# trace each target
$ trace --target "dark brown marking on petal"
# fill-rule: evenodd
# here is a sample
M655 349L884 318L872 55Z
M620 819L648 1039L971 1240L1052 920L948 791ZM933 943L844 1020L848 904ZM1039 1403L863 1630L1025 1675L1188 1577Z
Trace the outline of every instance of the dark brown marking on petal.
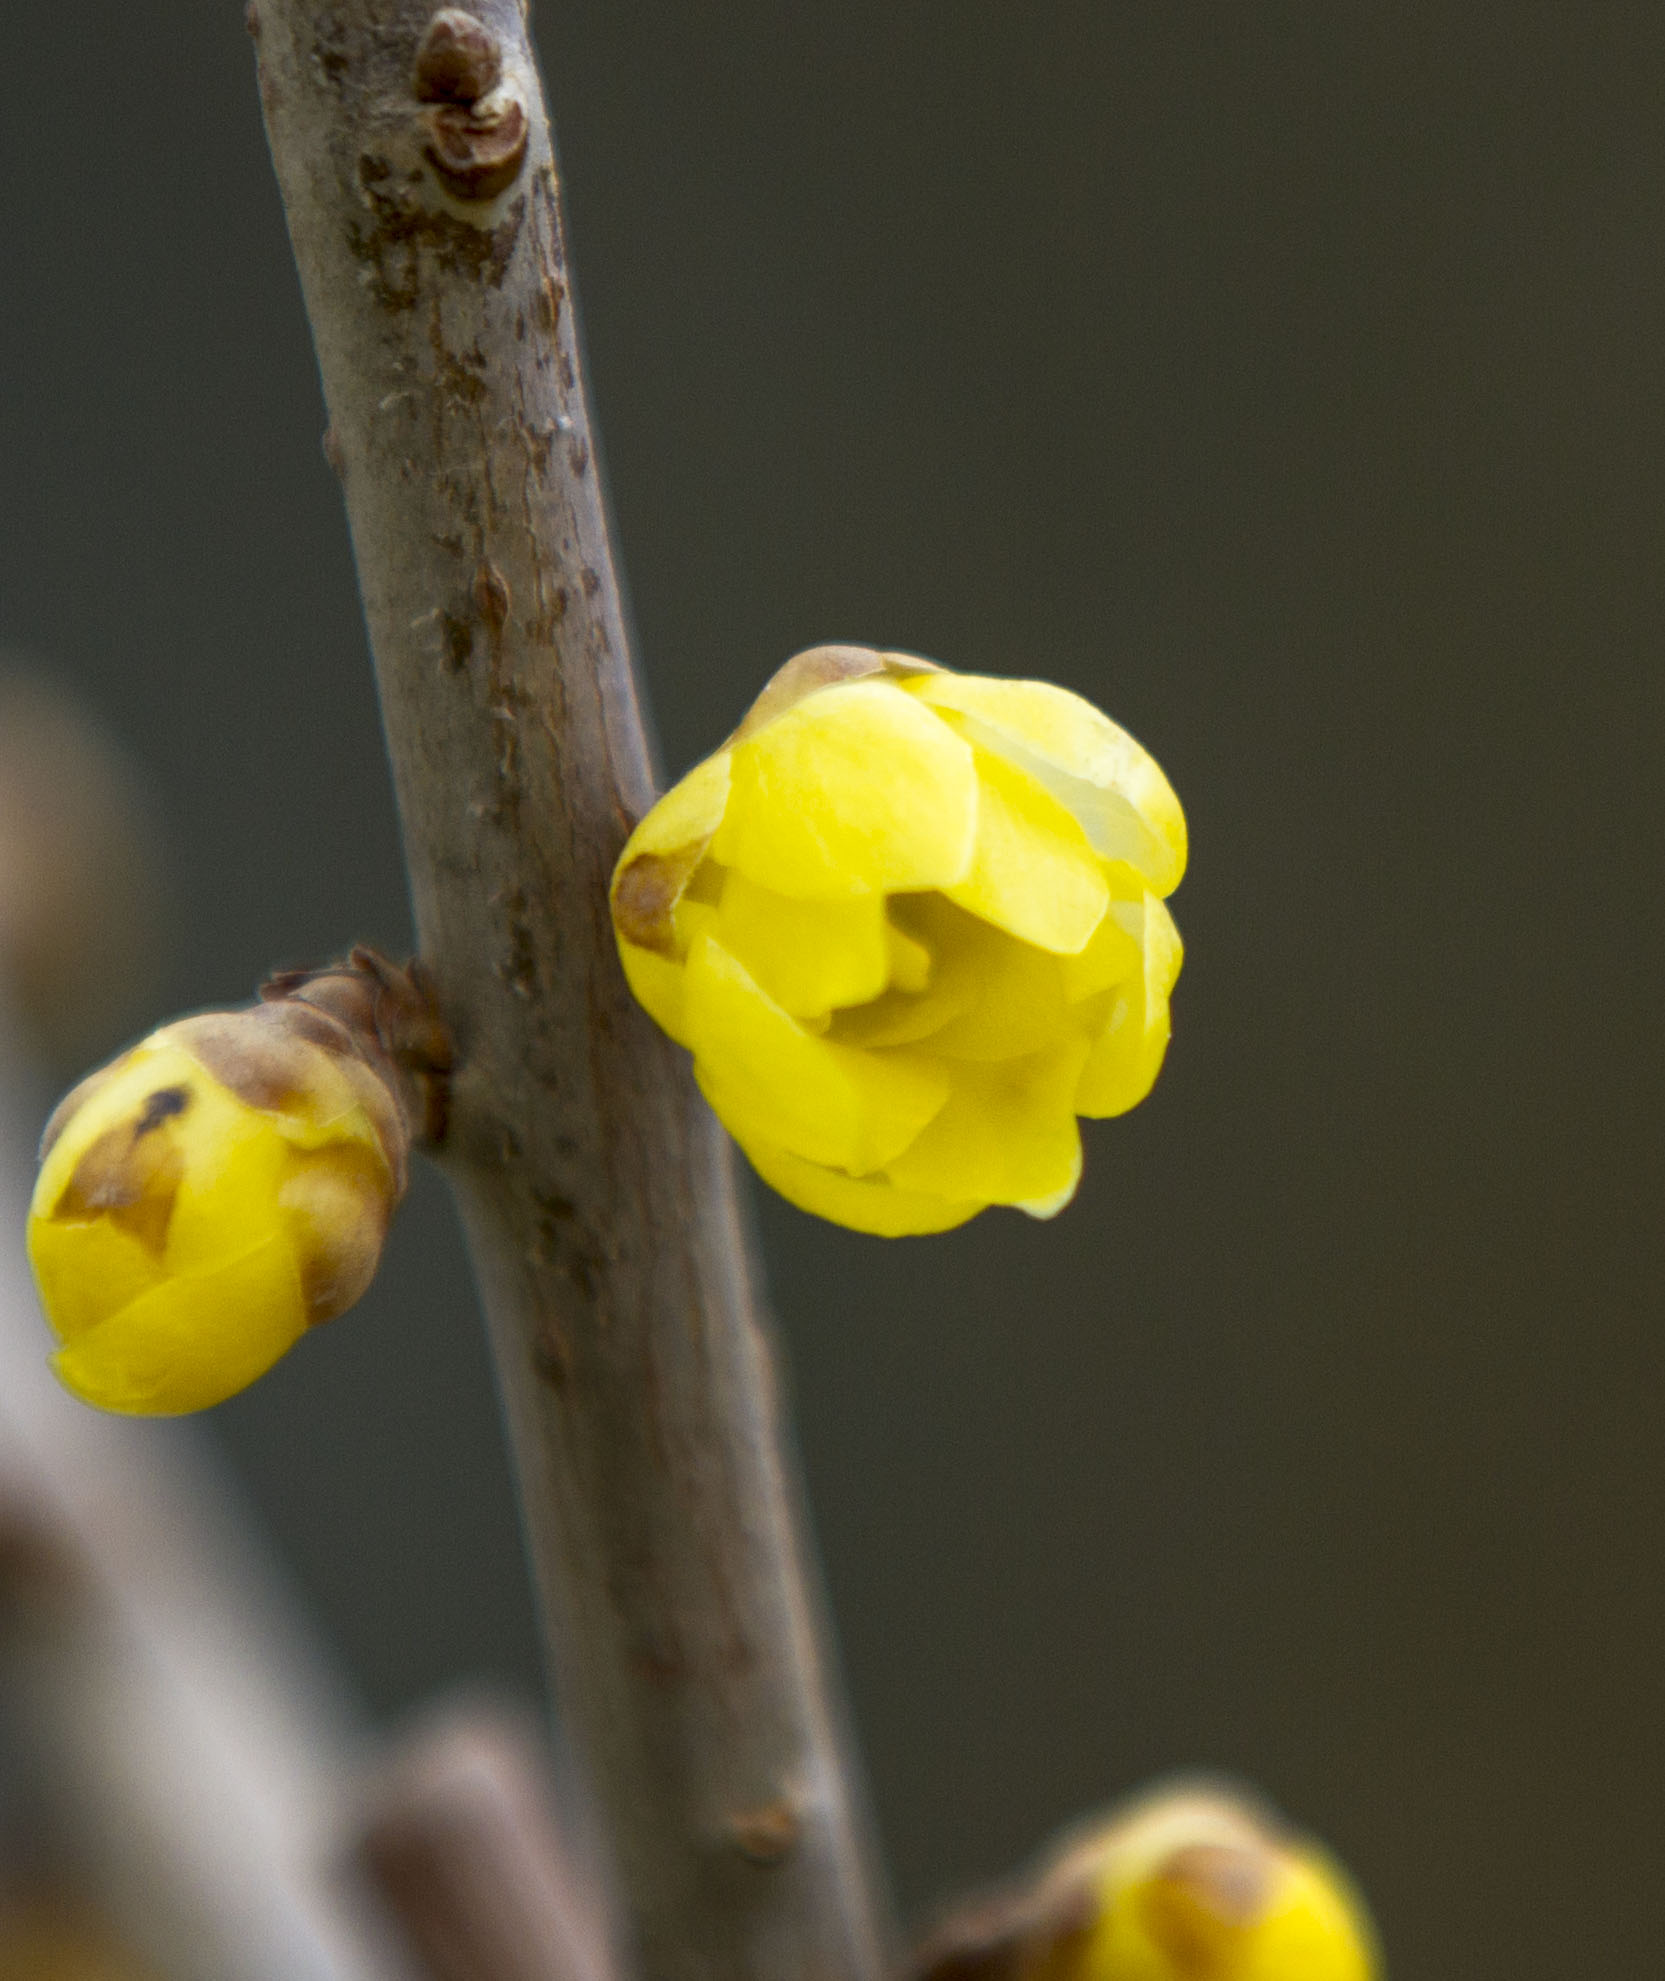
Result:
M157 1089L148 1097L133 1132L136 1140L160 1128L166 1120L183 1114L190 1105L191 1096L187 1088L176 1085Z
M55 1221L86 1222L102 1217L134 1237L159 1257L162 1253L184 1169L183 1153L171 1136L150 1134L138 1123L123 1123L98 1136L82 1155L51 1215Z

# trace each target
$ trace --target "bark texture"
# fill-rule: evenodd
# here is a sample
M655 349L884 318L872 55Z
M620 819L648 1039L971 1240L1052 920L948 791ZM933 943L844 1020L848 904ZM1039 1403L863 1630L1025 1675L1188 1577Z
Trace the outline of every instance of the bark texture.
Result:
M419 941L459 1051L443 1159L458 1192L487 1311L563 1697L602 1807L629 1937L652 1980L875 1976L884 1948L818 1640L775 1396L724 1139L695 1091L682 1056L632 1004L615 959L605 889L619 846L653 795L582 382L553 153L525 21L514 0L482 0L469 16L391 0L259 0L250 8L267 126L320 360L330 425L325 448L344 485L405 833Z

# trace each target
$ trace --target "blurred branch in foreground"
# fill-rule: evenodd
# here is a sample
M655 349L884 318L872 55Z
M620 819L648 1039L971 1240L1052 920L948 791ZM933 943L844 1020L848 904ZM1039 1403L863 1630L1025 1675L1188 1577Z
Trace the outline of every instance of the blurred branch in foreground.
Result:
M464 1703L438 1713L416 1729L375 1778L355 1860L399 1923L431 1981L606 1981L611 1967L603 1905L551 1796L547 1759L533 1727L501 1708Z
M58 1388L20 1240L47 1093L38 1062L48 1013L54 1042L72 1046L120 1021L152 958L160 890L149 856L155 840L131 770L43 678L8 668L0 677L0 1191L7 1240L0 1247L0 1686L32 1842L16 1875L48 1896L17 1899L11 1938L36 1973L74 1975L158 1974L170 1981L392 1981L404 1971L329 1867L365 1743L237 1515L232 1485L187 1427L122 1421L87 1410Z

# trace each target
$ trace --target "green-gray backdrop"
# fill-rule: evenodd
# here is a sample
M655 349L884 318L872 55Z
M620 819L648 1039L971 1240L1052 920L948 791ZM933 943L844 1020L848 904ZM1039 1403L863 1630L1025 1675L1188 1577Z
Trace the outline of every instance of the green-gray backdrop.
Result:
M1008 1864L1063 1818L1158 1771L1196 1762L1245 1772L1343 1851L1376 1899L1398 1981L1655 1973L1665 1935L1665 1664L1660 991L1661 554L1665 520L1665 10L1637 4L1384 0L541 1L539 29L562 146L599 420L665 762L678 770L720 738L766 673L800 645L854 638L1061 680L1097 698L1157 752L1190 811L1195 869L1175 902L1189 950L1169 1071L1135 1118L1092 1128L1081 1197L1055 1226L995 1213L950 1238L884 1246L760 1206L827 1572L896 1882L913 1909ZM153 1015L244 995L269 964L407 936L396 839L337 488L319 453L320 402L234 0L99 0L27 10L0 114L0 637L50 654L93 696L155 774L176 847L183 931ZM215 1422L342 1657L388 1717L460 1674L537 1679L488 1372L444 1194L421 1179L371 1297Z

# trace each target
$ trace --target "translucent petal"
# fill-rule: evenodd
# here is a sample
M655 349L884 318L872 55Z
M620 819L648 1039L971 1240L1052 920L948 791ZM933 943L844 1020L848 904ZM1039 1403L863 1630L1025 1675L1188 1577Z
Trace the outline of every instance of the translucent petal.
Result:
M1065 955L1081 951L1104 916L1110 893L1104 870L1077 819L1032 776L984 749L973 752L980 785L977 836L971 867L964 879L944 890L950 900L1026 942Z
M1052 684L945 672L915 677L902 690L933 707L954 713L966 737L1035 777L1078 818L1095 850L1106 859L1126 859L1135 865L1156 892L1166 895L1178 884L1186 863L1187 839L1184 815L1168 781L1153 758L1131 736L1083 698Z
M817 1016L837 1007L863 1003L878 996L886 987L890 963L883 896L867 895L839 901L803 901L763 887L736 870L728 871L717 915L717 934L726 948L740 960L755 981L788 1012L801 1017Z
M730 751L722 750L695 766L654 804L629 837L620 861L621 867L640 854L673 855L710 840L721 822L730 791Z
M812 1035L766 993L721 942L707 932L693 945L687 968L685 1015L700 1085L717 1114L743 1144L772 1143L808 1159L860 1175L882 1167L918 1134L948 1097L948 1074L939 1064L907 1053L866 1053Z
M1018 1061L954 1067L954 1086L946 1105L902 1155L886 1166L892 1181L906 1190L946 1197L1009 1204L1056 1199L1073 1190L1080 1173L1081 1151L1072 1098L1087 1047L1073 1042L1054 1051Z
M1137 931L1128 929L1126 917L1118 915L1114 907L1104 917L1081 954L1060 959L1064 996L1074 1004L1126 981L1141 970L1143 961ZM1138 928L1143 929L1143 904L1141 892Z
M860 680L813 693L734 748L730 800L712 846L715 857L777 892L814 899L949 886L963 877L971 861L977 809L977 785L970 748L944 723L889 680Z
M765 1182L797 1207L858 1231L885 1237L935 1233L963 1224L987 1206L981 1201L955 1201L899 1189L882 1176L856 1178L808 1161L764 1142L744 1146L746 1155Z
M1143 970L1114 993L1105 1027L1091 1048L1074 1101L1078 1113L1101 1119L1126 1112L1146 1096L1159 1072L1170 1035L1169 995L1180 969L1182 950L1178 933L1163 902L1152 894L1137 908L1116 904L1110 912L1125 923L1136 919L1143 952Z
M239 1391L272 1366L304 1332L306 1314L288 1239L274 1236L206 1274L175 1277L143 1294L59 1351L52 1363L63 1384L85 1401L106 1409L142 1414L178 1414L206 1408Z

